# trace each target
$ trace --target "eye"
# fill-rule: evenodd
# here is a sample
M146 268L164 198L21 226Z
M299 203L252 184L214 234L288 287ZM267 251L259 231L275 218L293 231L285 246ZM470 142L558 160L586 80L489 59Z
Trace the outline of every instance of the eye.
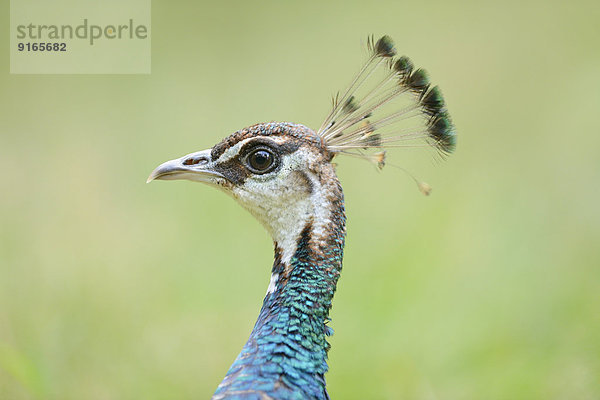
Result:
M250 152L246 159L249 168L252 172L261 174L268 172L274 168L275 164L275 155L269 150L262 148Z

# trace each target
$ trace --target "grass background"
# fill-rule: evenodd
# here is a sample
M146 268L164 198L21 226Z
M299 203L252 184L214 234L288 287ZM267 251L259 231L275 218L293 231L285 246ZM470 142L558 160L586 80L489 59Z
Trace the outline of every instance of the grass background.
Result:
M220 192L189 182L144 184L149 171L164 160L209 147L233 131L256 122L282 120L318 127L330 106L330 95L345 86L363 61L365 36L387 34L396 39L397 48L427 70L442 88L459 133L458 150L447 162L434 163L429 155L410 151L395 151L389 158L433 185L433 195L425 199L406 176L390 167L380 173L358 159L339 160L339 175L345 189L349 222L344 271L334 303L328 387L333 399L600 399L600 119L600 7L594 1L412 2L236 2L206 3L174 0L152 2L152 75L106 76L9 75L8 34L0 42L0 399L164 399L209 398L245 341L257 315L269 278L273 250L269 237L252 217ZM8 27L8 4L0 7L1 18Z

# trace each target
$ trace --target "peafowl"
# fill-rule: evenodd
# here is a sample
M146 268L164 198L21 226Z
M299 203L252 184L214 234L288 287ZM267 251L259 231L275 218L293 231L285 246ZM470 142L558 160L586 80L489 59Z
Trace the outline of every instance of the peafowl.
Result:
M455 148L455 132L438 86L431 86L425 70L415 68L407 56L397 57L393 41L387 35L377 40L367 39L368 59L344 94L333 97L333 107L318 131L302 125L286 122L260 123L235 132L210 149L189 154L161 164L150 174L148 181L185 179L215 186L231 196L252 214L266 229L274 240L274 260L269 285L258 318L247 342L213 395L214 399L329 399L324 375L327 371L328 336L334 331L328 326L330 309L342 266L346 222L343 192L332 161L337 155L347 155L368 160L378 168L385 166L386 149L398 147L430 147L442 158ZM422 192L429 194L430 186L413 178Z

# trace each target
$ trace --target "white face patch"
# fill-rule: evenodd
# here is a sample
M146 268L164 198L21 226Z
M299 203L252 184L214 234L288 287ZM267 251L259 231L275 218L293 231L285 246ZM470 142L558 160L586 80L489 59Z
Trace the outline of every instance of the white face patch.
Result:
M299 238L308 223L312 220L312 241L325 240L332 210L332 204L328 197L330 188L324 187L320 178L311 167L322 163L322 155L306 146L301 146L290 154L282 155L279 161L280 165L275 171L263 174L250 174L241 185L232 185L229 193L265 227L281 252L281 263L287 268L296 251ZM242 140L222 154L216 162L223 163L238 155L243 145L256 138ZM276 292L279 274L272 274L267 294ZM267 139L279 144L285 143L285 138L275 137L261 137L261 140Z
M284 155L281 160L282 165L278 171L262 175L254 175L248 178L242 186L233 188L232 193L234 197L240 204L251 212L265 227L282 251L282 262L287 266L296 251L298 238L312 216L314 218L313 229L315 239L324 234L324 228L329 222L331 208L324 189L319 180L308 167L314 161L317 155L305 148L301 147L292 154Z

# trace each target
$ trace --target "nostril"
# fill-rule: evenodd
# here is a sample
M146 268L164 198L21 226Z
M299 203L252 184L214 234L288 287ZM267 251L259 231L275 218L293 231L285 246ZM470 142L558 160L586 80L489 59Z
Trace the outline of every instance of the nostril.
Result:
M194 157L191 157L187 159L182 163L187 166L192 165L205 164L209 161L208 160L205 156L198 156Z

